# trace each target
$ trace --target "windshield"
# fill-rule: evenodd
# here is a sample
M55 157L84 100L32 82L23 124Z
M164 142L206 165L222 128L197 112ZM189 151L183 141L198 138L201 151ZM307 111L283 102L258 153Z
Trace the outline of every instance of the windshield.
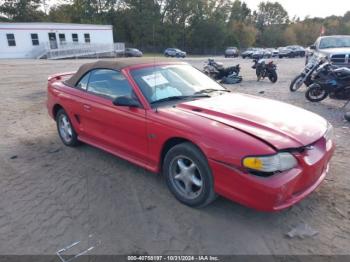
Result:
M347 37L343 36L345 37L328 37L321 39L319 47L321 49L333 48L350 47L350 37Z
M162 65L160 66L150 67L132 70L131 74L149 103L152 103L159 100L163 100L170 97L189 97L202 93L206 90L228 91L226 89L210 78L198 70L189 65Z

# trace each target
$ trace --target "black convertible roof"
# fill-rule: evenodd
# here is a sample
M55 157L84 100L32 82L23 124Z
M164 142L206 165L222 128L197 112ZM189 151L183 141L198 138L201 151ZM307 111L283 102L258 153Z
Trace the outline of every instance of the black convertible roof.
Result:
M175 59L175 61L171 59L161 58L120 58L113 60L100 60L95 62L83 64L73 76L65 81L65 83L69 86L75 86L80 79L88 72L94 69L105 69L120 70L124 68L136 65L144 64L161 63L177 62Z

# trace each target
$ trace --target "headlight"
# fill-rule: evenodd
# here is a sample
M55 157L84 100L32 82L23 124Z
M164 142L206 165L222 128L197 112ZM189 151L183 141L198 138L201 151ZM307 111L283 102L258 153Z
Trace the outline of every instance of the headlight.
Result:
M282 152L277 154L269 156L257 156L247 157L243 159L243 166L250 169L262 172L269 172L284 171L292 168L296 166L297 165L297 161L295 157L291 154L287 152Z

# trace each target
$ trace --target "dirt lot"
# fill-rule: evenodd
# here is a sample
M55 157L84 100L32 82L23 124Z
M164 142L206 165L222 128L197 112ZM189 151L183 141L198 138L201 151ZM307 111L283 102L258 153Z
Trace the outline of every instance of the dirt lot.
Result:
M178 203L168 191L162 178L102 151L87 145L72 149L63 146L58 137L54 121L48 117L45 105L47 76L54 73L74 70L87 60L45 61L23 60L0 60L0 216L0 254L53 254L59 249L80 240L79 248L83 250L92 245L96 246L90 253L101 254L243 254L350 254L350 160L350 124L343 120L342 101L327 100L314 104L305 101L304 89L292 94L288 88L291 78L302 70L303 59L277 59L279 80L275 85L266 80L257 84L250 60L232 59L220 59L226 63L241 63L244 80L240 85L230 85L231 90L277 99L300 106L323 116L334 125L337 148L328 177L321 187L306 199L288 210L276 213L264 213L255 211L221 198L205 209L192 209ZM285 234L295 226L304 223L319 232L316 236L290 239ZM201 69L205 58L186 59Z

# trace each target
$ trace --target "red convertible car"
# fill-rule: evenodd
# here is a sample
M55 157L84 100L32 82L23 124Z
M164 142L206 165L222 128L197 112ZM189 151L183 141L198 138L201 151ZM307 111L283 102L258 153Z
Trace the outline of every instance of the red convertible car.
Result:
M272 211L286 208L298 202L318 187L325 177L328 170L328 164L334 150L332 139L332 126L322 117L297 107L276 101L238 93L231 92L185 62L156 61L141 59L120 60L100 61L83 65L77 72L53 75L48 78L48 111L52 118L56 120L58 133L63 143L68 146L77 146L80 141L95 146L156 173L162 173L172 194L181 202L190 206L205 206L214 200L216 196L220 195L239 203L260 210Z

